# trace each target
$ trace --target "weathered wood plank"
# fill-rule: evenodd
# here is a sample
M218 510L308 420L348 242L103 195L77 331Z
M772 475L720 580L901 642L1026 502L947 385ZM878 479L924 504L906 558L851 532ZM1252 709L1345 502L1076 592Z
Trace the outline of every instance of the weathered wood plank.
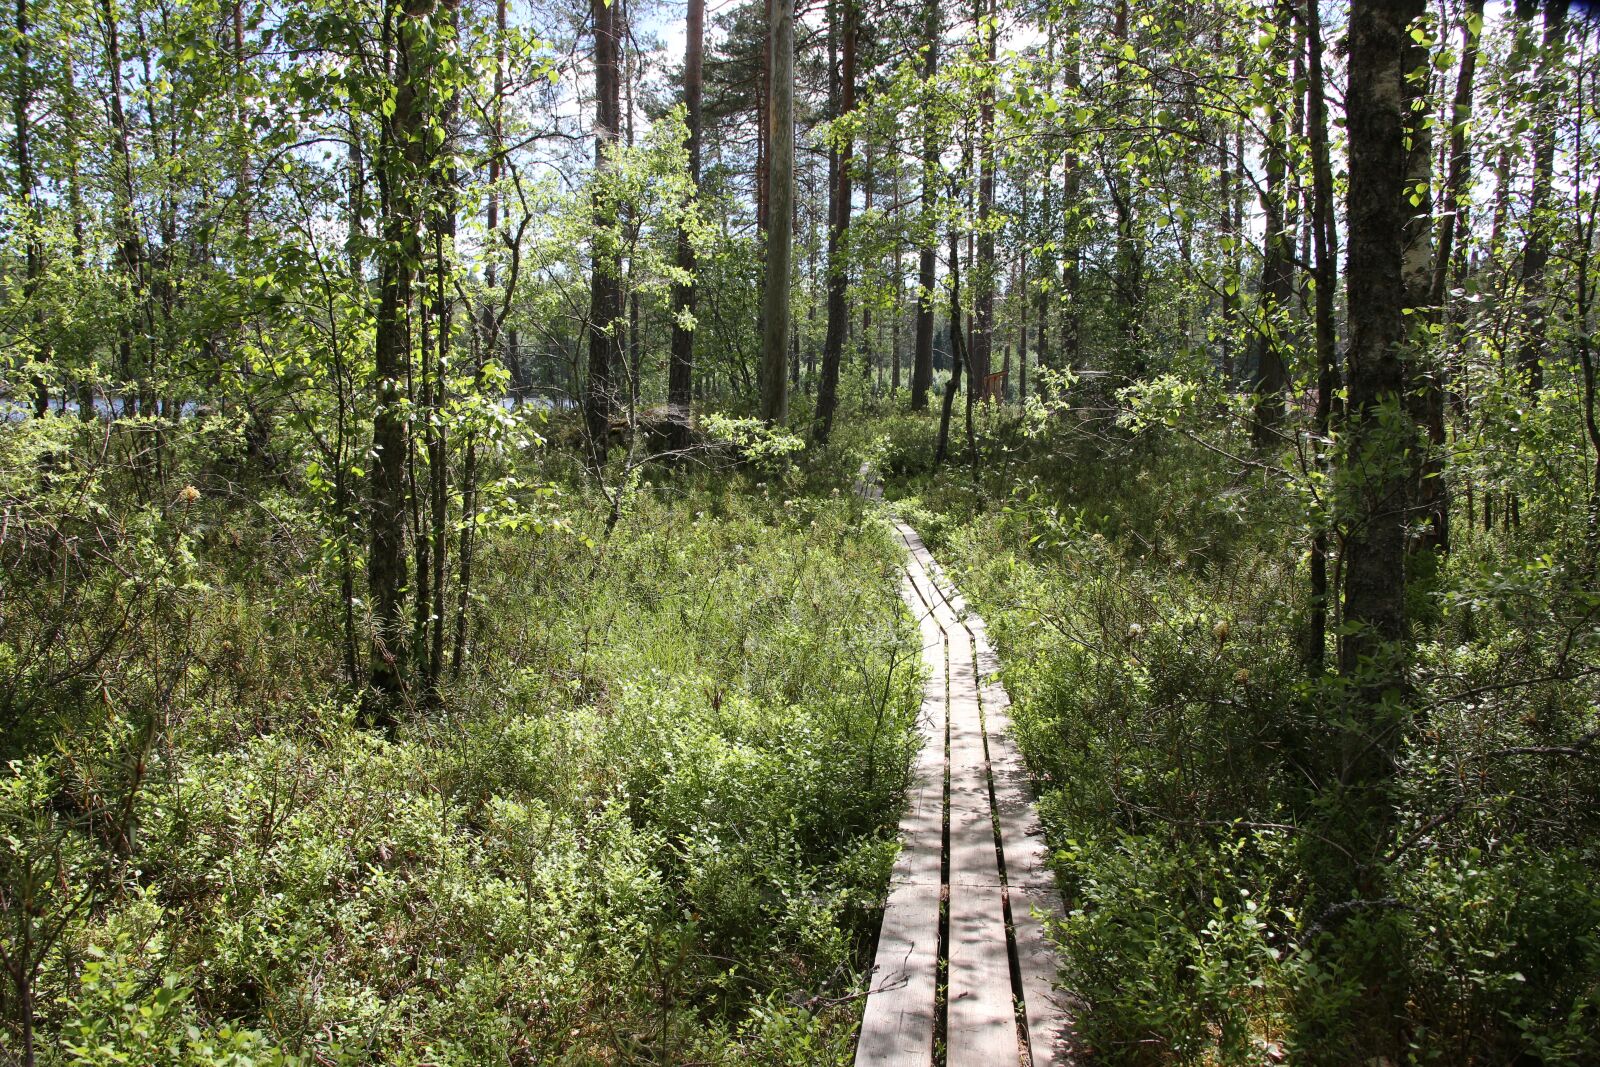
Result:
M941 703L931 709L925 702L923 746L914 762L907 792L907 807L899 826L901 848L891 875L891 880L897 883L915 881L938 885L941 879L945 807L945 758Z
M992 817L986 797L982 797L982 806L959 797L952 786L950 818L950 846L948 879L951 883L982 887L997 887L1002 884L992 828Z
M1044 887L1025 888L1013 886L1009 893L1028 1033L1028 1041L1034 1067L1064 1067L1071 1062L1072 1015L1065 996L1055 985L1059 964L1055 949L1046 937L1042 921L1060 920L1062 913L1059 892L1053 883Z
M964 618L968 613L966 602L959 590L940 565L924 550L923 564L945 601L958 618Z
M1008 884L1015 886L1054 887L1055 881L1048 863L1048 853L1033 801L1032 781L1024 762L1009 734L1010 720L1005 710L990 710L986 700L987 737L996 822L999 828Z
M997 886L1001 884L994 832L987 755L969 647L958 636L948 644L949 666L949 794L950 800L949 881L972 886Z
M926 677L918 722L923 742L914 763L908 789L907 806L899 827L901 848L891 875L891 884L921 883L937 885L941 882L944 826L946 654L944 633L919 587L917 566L908 567L902 594L909 608L918 616L923 640L922 656Z
M914 764L901 831L902 848L894 871L856 1058L857 1067L924 1067L932 1062L932 1036L938 1024L933 986L939 959L939 894L947 898L947 1000L944 1020L948 1067L993 1067L1019 1063L1025 1043L1036 1067L1068 1063L1071 1016L1054 985L1058 961L1040 919L1060 915L1061 908L1031 800L1031 781L1010 734L1009 699L998 679L999 663L984 628L913 529L895 524L909 554L901 594L917 619L927 677L919 721L924 743ZM1021 988L1013 988L1008 951L1015 946ZM1017 993L1026 1027L1018 1029ZM1008 905L1013 923L1008 932L1005 920ZM948 831L948 858L941 846Z
M1002 1067L1020 1062L1015 1010L1013 1001L1001 888L951 884L949 893L948 973L946 1038L948 1067Z
M1000 828L1007 885L1018 887L1056 889L1056 883L1048 862L1049 853L1039 828L1033 807L1024 794L1012 789L996 790L996 818Z
M1037 1067L1064 1067L1071 1062L1072 1016L1064 994L1055 987L1059 966L1058 954L1046 935L1045 923L1062 918L1061 901L1032 798L1034 785L1012 736L1009 695L999 680L1000 661L988 639L987 628L981 617L969 613L962 619L960 629L970 636L979 682L994 799L995 817L1001 839L1012 926L1031 1061Z
M950 881L982 886L999 885L999 870L987 776L983 758L981 733L974 724L958 725L959 720L953 717L951 723L949 871Z
M922 735L922 749L918 750L907 790L907 807L898 829L902 844L889 879L895 886L914 881L939 885L944 854L944 697L946 691L944 633L917 587L917 568L913 567L906 570L906 583L900 593L914 614L923 609L918 623L923 635L922 659L926 672L918 721Z
M940 886L936 882L903 884L891 891L878 941L871 991L867 999L855 1061L856 1067L931 1067L936 1020L936 984L939 926Z
M942 850L944 823L943 764L941 752L938 762L929 761L927 766L919 770L908 792L908 807L899 827L900 850L891 873L891 882L895 884L912 883L939 885L942 877Z
M922 568L913 561L907 568L902 596L918 622L926 677L918 723L923 742L912 768L905 811L900 824L901 849L891 876L891 888L882 923L855 1061L859 1067L932 1067L934 1045L945 810L946 653L945 632L934 610L939 598L927 584Z

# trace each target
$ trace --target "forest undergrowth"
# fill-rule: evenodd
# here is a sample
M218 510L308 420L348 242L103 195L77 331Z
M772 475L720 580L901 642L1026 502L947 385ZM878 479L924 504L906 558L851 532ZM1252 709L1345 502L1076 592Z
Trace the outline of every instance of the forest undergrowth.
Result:
M1315 899L1314 874L1337 858L1324 806L1339 754L1337 732L1353 696L1342 680L1305 666L1306 542L1294 480L1239 455L1238 431L1209 411L1135 429L1092 408L1040 418L978 410L981 479L960 462L932 469L932 420L902 416L864 430L865 447L891 475L888 496L949 566L997 642L1020 743L1040 788L1040 810L1068 911L1053 935L1064 957L1063 985L1081 1004L1079 1034L1093 1061L1128 1064L1338 1062L1336 1035L1350 1020L1363 993L1319 936L1403 946L1383 963L1405 996L1404 1043L1412 1063L1600 1063L1600 771L1582 739L1595 736L1595 595L1574 501L1583 486L1546 482L1526 487L1518 525L1461 521L1452 554L1413 558L1407 595L1416 646L1404 699L1413 710L1392 792L1396 814L1386 852L1388 895L1352 915ZM1552 412L1523 430L1575 415L1551 401Z
M334 547L303 510L304 487L270 479L248 482L196 440L163 472L97 463L92 440L41 459L36 436L8 431L0 474L10 507L0 591L6 770L0 776L0 886L23 907L5 909L7 958L28 961L27 1005L8 981L1 1044L20 1051L26 1010L40 1064L462 1064L733 1063L815 1065L851 1059L861 977L887 879L920 682L915 640L896 593L897 548L886 526L846 493L816 491L755 471L669 471L632 486L621 509L582 487L567 456L535 451L513 472L561 507L486 537L469 658L433 707L414 706L389 735L363 725L341 672ZM114 451L136 431L113 431Z

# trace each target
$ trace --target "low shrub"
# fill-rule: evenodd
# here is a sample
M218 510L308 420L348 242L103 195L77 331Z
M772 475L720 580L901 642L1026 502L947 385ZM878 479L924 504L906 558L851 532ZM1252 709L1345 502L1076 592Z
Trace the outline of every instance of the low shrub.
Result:
M126 739L148 720L107 707L64 738L62 749L13 763L0 802L7 835L6 872L25 862L83 888L74 896L44 884L36 904L63 925L32 986L43 1063L559 1063L664 1062L848 1063L860 1008L859 983L887 881L920 684L915 637L896 594L897 556L890 532L846 493L797 502L764 474L683 475L640 488L615 528L575 496L562 523L486 543L472 654L437 711L416 710L391 740L363 728L338 687L336 650L316 670L232 681L243 664L262 669L320 631L253 608L250 584L196 555L183 640L194 665L157 728L145 777L126 794L138 835L128 851L64 808L60 796L115 797Z

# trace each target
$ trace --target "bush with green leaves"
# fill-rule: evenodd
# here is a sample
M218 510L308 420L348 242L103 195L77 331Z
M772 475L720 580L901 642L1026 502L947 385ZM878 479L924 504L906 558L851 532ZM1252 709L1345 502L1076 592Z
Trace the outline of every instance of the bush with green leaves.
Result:
M435 710L415 709L392 738L362 728L339 677L338 619L301 610L293 569L316 573L315 552L237 566L230 546L259 537L260 513L210 511L193 538L181 625L151 623L149 655L183 650L186 669L160 717L135 707L78 705L57 749L18 757L0 794L8 875L32 864L37 912L62 919L30 985L41 1063L587 1064L596 1062L849 1063L861 980L890 868L920 689L918 647L898 596L893 534L848 494L794 500L763 476L682 474L641 484L613 529L603 502L570 497L561 522L486 538L470 658ZM315 529L281 510L267 519L285 546ZM14 988L0 1005L17 1037ZM142 752L144 770L130 779L125 760Z
M1083 1005L1076 1025L1083 1045L1106 1063L1341 1063L1336 1036L1360 1003L1362 989L1336 966L1331 938L1358 946L1381 925L1404 950L1386 965L1405 993L1405 1036L1415 1063L1594 1063L1600 1056L1600 916L1592 872L1600 867L1600 764L1585 741L1597 731L1595 592L1560 522L1510 535L1463 529L1449 558L1416 560L1408 593L1414 640L1408 722L1393 791L1382 901L1347 914L1318 896L1317 873L1336 860L1324 785L1339 775L1339 732L1354 695L1346 681L1304 667L1306 502L1296 479L1229 459L1229 413L1202 404L1170 425L1159 419L1137 432L1085 423L1068 410L1052 412L1021 454L1013 479L973 478L961 463L889 488L902 512L943 554L998 644L1018 739L1040 788L1039 808L1065 898L1065 920L1056 931L1066 987Z

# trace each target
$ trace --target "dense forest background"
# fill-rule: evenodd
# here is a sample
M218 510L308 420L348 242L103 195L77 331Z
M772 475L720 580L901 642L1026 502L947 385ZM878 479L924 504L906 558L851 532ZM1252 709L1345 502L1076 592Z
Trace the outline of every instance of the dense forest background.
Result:
M850 1063L920 699L916 629L899 602L897 543L863 485L874 477L960 581L997 640L1065 904L1058 940L1085 1063L1600 1063L1600 444L1594 342L1600 161L1598 34L1578 4L1466 0L1044 0L770 0L678 7L637 0L15 0L4 13L0 233L0 1060L22 1064Z

